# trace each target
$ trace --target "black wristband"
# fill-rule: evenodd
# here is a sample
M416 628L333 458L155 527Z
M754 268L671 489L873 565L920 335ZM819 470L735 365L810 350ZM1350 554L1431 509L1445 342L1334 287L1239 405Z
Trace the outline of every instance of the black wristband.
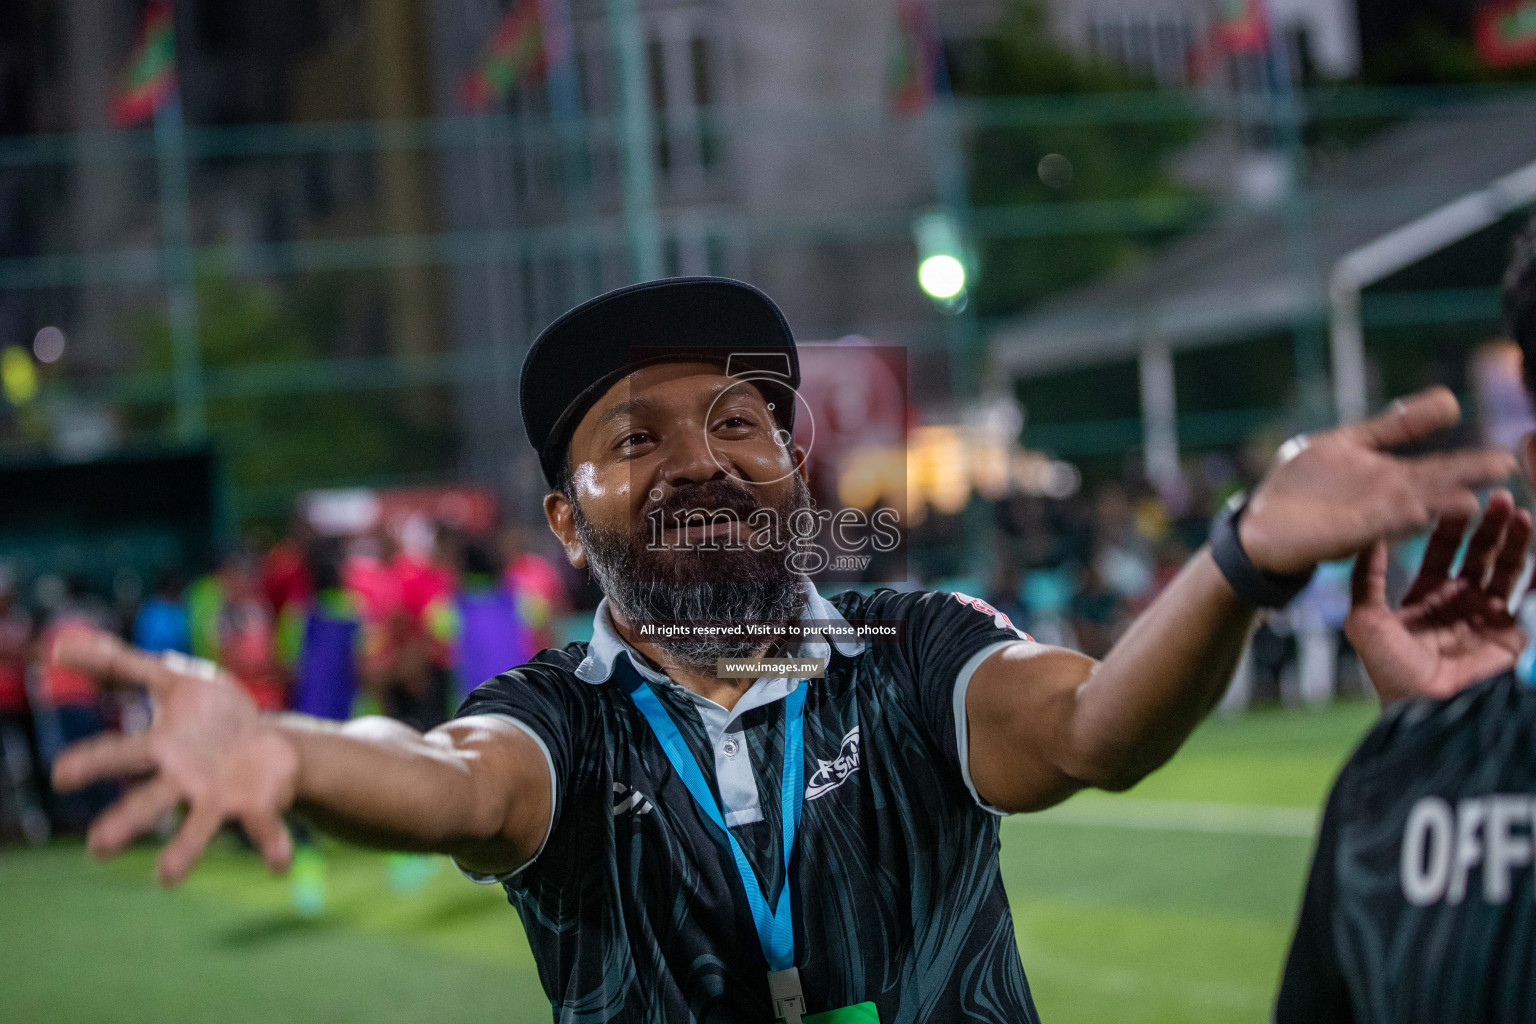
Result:
M1288 604L1311 580L1315 569L1295 574L1283 575L1261 570L1253 564L1239 541L1238 524L1249 503L1245 493L1236 495L1224 505L1213 521L1210 537L1210 546L1213 559L1231 587L1243 602L1258 608L1280 608Z

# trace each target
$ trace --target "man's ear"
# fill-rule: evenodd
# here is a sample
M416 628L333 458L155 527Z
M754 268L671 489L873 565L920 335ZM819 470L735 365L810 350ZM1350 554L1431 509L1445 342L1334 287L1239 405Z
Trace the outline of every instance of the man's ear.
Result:
M560 543L570 564L577 568L585 568L587 564L586 555L575 525L573 506L565 494L558 490L551 490L544 499L544 509L548 526Z
M796 472L803 482L808 486L809 482L809 473L807 452L802 447L795 445L792 450L797 465Z
M1522 472L1529 486L1536 490L1536 430L1525 435L1521 440L1516 454L1520 461Z

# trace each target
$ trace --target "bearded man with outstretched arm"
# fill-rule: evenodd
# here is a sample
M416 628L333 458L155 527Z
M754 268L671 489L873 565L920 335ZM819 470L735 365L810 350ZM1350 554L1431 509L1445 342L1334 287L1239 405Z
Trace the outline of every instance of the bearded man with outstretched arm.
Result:
M1102 661L1032 641L980 600L938 592L821 595L760 524L789 521L811 505L792 438L798 360L788 324L766 295L736 281L696 278L647 283L597 297L553 323L530 349L521 380L523 418L549 484L543 511L571 564L591 570L604 593L590 641L547 652L479 686L452 721L425 734L376 718L340 725L260 712L211 665L149 658L103 636L76 636L61 656L88 672L147 688L157 708L148 733L97 739L63 755L55 774L64 789L111 777L142 780L92 826L90 849L110 857L178 806L186 819L159 859L163 882L180 881L224 822L238 822L276 870L291 856L284 815L297 811L342 838L383 849L446 852L475 880L502 884L521 917L558 1021L1036 1021L998 867L998 816L1048 807L1087 787L1122 791L1168 760L1223 693L1258 607L1286 599L1318 564L1477 510L1474 490L1510 473L1509 455L1482 451L1404 459L1391 452L1456 421L1456 401L1442 388L1411 397L1375 419L1316 435L1217 523L1216 548L1201 549ZM642 627L656 623L763 622L802 626L801 640L771 644L698 635L657 642ZM825 670L812 678L721 678L718 661L779 654L815 659ZM874 621L900 626L894 640L853 639L846 625Z

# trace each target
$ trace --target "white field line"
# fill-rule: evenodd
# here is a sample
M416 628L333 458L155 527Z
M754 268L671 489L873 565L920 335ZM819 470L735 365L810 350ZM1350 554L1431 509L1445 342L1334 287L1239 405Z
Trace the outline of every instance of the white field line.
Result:
M1042 812L1009 818L1010 827L1029 822L1139 830L1194 832L1296 838L1311 838L1317 834L1320 812L1306 808L1179 801L1163 801L1132 798L1080 797Z

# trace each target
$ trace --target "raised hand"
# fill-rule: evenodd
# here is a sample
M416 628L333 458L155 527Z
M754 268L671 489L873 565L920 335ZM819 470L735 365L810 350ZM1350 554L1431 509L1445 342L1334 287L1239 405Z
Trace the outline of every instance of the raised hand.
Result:
M1284 575L1306 571L1320 562L1349 557L1377 540L1399 538L1426 529L1437 517L1472 517L1479 507L1474 489L1506 479L1516 465L1508 452L1483 449L1410 458L1393 456L1390 450L1427 436L1458 421L1459 407L1451 391L1437 386L1400 401L1378 417L1311 436L1304 449L1272 470L1255 492L1239 525L1242 547L1257 568Z
M1517 510L1508 491L1492 494L1486 511L1468 546L1461 570L1454 578L1449 574L1469 521L1464 515L1443 518L1431 536L1421 567L1400 609L1394 610L1387 604L1385 591L1386 545L1380 541L1358 555L1352 579L1352 607L1344 628L1384 704L1415 696L1444 697L1513 667L1527 640L1510 611L1508 599L1523 567L1532 532L1532 517L1524 510Z
M185 820L158 860L161 884L176 885L186 876L224 823L238 822L274 872L284 871L292 858L292 841L282 816L294 800L299 758L293 744L268 722L237 683L213 664L176 655L157 658L129 646L112 635L92 630L77 630L60 637L54 656L60 663L104 681L143 688L155 706L151 728L138 735L105 734L69 747L54 763L54 787L66 793L109 778L140 781L93 822L88 835L89 848L96 857L108 859L155 826L170 809L185 807Z

